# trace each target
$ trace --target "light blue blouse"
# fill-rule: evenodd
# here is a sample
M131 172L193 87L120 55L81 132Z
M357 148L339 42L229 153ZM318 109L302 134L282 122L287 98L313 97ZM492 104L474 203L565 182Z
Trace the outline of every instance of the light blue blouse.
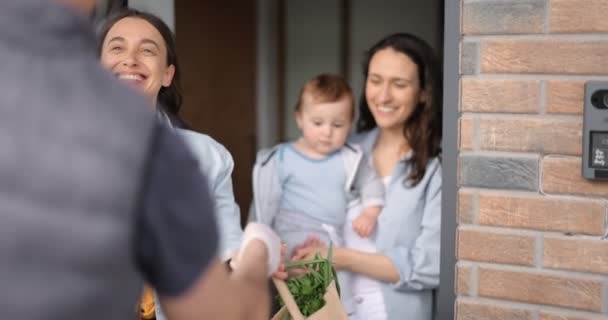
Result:
M439 283L440 257L441 193L442 178L440 161L436 157L428 162L423 179L413 188L403 183L411 170L406 158L397 163L386 191L384 207L379 217L376 241L378 252L387 256L397 269L400 276L399 282L394 283L380 282L389 320L413 319L420 320L431 320L433 313L433 289L437 288ZM368 132L354 136L353 141L360 144L363 150L371 160L373 147L378 137L379 132L377 128Z
M219 255L222 260L226 260L239 249L242 235L242 230L240 222L240 210L235 201L231 176L234 165L232 157L225 147L207 135L188 130L176 129L177 133L181 136L199 161L200 170L207 179L209 190L211 190L215 201L215 212L220 236L219 249Z

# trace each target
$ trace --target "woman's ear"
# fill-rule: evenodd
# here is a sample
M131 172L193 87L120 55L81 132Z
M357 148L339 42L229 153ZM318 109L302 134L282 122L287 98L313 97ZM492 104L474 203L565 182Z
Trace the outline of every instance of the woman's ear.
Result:
M164 87L168 87L171 85L175 72L175 66L171 64L166 69L163 76L162 82L162 86Z

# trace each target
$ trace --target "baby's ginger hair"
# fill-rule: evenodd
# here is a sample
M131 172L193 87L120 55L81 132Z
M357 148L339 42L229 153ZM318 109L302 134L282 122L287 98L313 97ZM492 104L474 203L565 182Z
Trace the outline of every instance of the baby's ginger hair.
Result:
M324 73L319 75L318 75L306 82L300 92L296 107L296 112L299 112L304 104L308 104L331 103L339 101L347 97L353 107L351 115L354 115L354 101L351 87L348 84L343 77L332 74Z

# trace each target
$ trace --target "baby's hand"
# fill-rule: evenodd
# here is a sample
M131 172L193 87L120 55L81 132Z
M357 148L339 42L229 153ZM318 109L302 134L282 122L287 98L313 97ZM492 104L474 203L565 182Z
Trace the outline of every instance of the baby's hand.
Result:
M353 230L361 237L368 237L373 231L377 221L378 216L380 212L380 207L367 207L353 222Z

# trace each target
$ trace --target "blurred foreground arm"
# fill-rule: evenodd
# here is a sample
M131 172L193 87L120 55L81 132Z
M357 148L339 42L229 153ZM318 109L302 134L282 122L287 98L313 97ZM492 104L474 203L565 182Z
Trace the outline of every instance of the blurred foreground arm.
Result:
M154 287L161 300L164 311L170 320L201 319L268 319L270 306L268 280L271 270L277 268L278 263L270 264L270 258L280 256L280 244L277 237L271 231L255 237L250 236L245 232L237 269L229 274L225 264L220 262L217 256L218 234L214 217L214 200L210 195L209 189L198 168L198 164L178 137L162 129L152 148L148 176L144 188L143 210L138 219L135 244L136 261L147 282ZM273 236L277 238L275 245L270 245L265 239Z
M267 265L268 255L266 246L259 240L252 240L241 256L238 268L229 275L225 266L217 258L212 262L205 273L198 278L190 289L178 297L160 297L163 308L169 319L175 320L216 319L250 319L254 320L261 319L266 320L270 318L270 300L268 284L268 269Z

